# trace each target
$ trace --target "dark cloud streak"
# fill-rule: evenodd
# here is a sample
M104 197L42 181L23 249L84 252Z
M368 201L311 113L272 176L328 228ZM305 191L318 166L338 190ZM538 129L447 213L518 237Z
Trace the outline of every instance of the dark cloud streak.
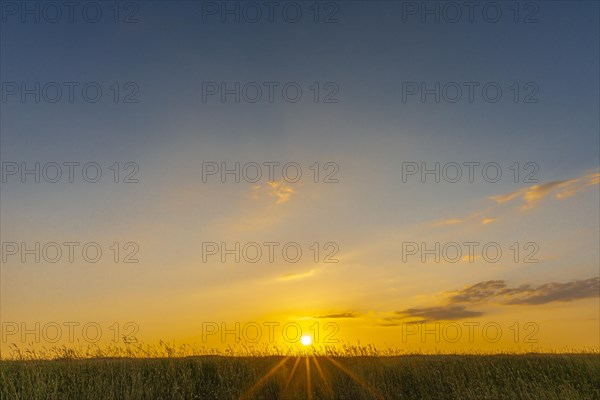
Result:
M465 306L461 306L447 305L449 306L444 306L420 308L411 308L396 312L395 314L402 318L421 318L427 321L434 321L455 320L478 317L483 315L483 313L478 311L473 311L467 310ZM418 322L424 322L423 320Z
M463 303L474 304L485 302L495 301L502 304L513 305L536 305L545 304L557 301L565 302L587 298L591 298L600 296L600 277L597 277L584 280L579 280L563 283L549 283L538 286L524 285L514 288L509 288L505 281L497 280L480 282L459 291L450 298L449 304L461 304Z
M536 286L528 284L513 288L508 287L507 283L502 280L483 281L467 287L454 293L448 300L448 305L419 308L411 308L394 312L395 316L387 319L383 326L395 326L394 320L410 320L402 323L420 323L442 321L452 321L483 316L485 312L472 310L467 307L471 305L490 303L497 303L503 305L540 305L559 301L566 302L587 298L600 297L600 276L583 280L578 280L562 283L549 283Z
M357 318L358 314L354 312L344 312L346 313L329 314L320 316L316 316L312 318L321 319L331 319L352 318Z

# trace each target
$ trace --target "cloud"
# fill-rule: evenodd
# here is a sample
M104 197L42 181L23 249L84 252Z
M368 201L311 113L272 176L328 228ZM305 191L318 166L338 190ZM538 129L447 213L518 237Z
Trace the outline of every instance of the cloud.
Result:
M278 278L278 280L285 281L295 280L304 279L313 276L316 271L314 269L303 273L291 273L283 275Z
M256 185L252 187L252 197L256 200L260 199L264 195L272 197L276 199L274 203L278 205L289 201L295 192L295 191L287 182L283 181L278 181L268 182L266 186Z
M541 201L545 198L553 194L557 200L561 200L566 199L592 186L600 184L600 172L589 172L581 177L565 180L551 182L539 185L535 185L527 187L508 193L487 197L496 203L484 210L480 211L474 212L462 218L451 218L432 222L432 226L448 226L475 222L482 225L488 225L496 222L499 217L500 206L514 202L520 199L523 203L520 208L525 211L533 208Z
M584 177L585 179L576 180L570 185L566 187L560 192L554 196L558 199L562 199L570 197L587 187L597 185L600 183L600 173L590 173Z
M465 220L455 219L449 219L447 220L437 221L436 220L435 225L453 225L462 223Z
M548 283L536 287L528 284L513 288L509 288L505 281L499 280L480 282L459 291L450 297L449 304L464 303L474 304L492 301L508 305L539 305L557 301L564 302L587 298L600 297L600 277L585 279L562 283Z
M459 291L449 299L449 303L479 303L497 295L499 291L505 288L507 284L502 280L489 280L491 281L480 282Z
M527 285L514 289L507 289L500 294L509 297L506 304L517 305L533 305L544 304L556 301L566 302L580 299L598 297L600 296L600 277L585 280L562 283L549 283L533 288Z
M433 226L440 226L451 225L464 224L473 221L477 221L485 225L492 223L496 221L496 217L489 217L488 215L492 210L488 209L483 211L475 212L461 219L457 218L453 218L444 220L433 221Z
M345 313L329 314L320 316L316 316L312 318L321 319L332 319L353 318L357 318L358 314L354 312L343 312Z
M394 312L402 319L409 318L420 318L419 322L443 321L456 320L475 317L482 316L483 312L467 310L465 306L455 305L447 305L445 306L441 306L421 308L412 308Z
M492 196L489 198L499 204L503 204L514 200L520 198L525 202L524 208L531 208L555 189L567 186L573 180L568 180L566 181L556 181L540 185L535 185L520 189L516 191L501 195Z
M269 195L276 198L275 204L281 204L286 202L290 200L293 193L294 193L294 189L287 184L283 180L278 182L268 182L270 189Z
M480 305L492 303L508 306L517 305L540 305L558 301L567 302L587 298L600 297L600 276L583 280L578 280L562 283L548 283L537 286L529 285L523 285L513 288L508 287L504 280L492 280L480 282L455 292L447 299L447 304L436 306L417 308L410 308L394 312L394 316L383 319L379 326L397 326L403 323L424 323L440 321L450 321L483 316L485 312L469 309L473 305Z
M489 198L499 204L504 204L520 198L524 203L521 209L529 209L535 206L543 199L553 193L555 198L561 200L572 196L588 187L600 184L600 173L596 172L591 172L580 177L567 180L555 181L540 185L535 185L505 194L493 196Z

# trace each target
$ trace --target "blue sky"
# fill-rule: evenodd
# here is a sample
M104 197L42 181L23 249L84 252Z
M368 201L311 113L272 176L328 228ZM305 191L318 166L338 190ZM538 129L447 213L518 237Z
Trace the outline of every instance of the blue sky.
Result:
M325 314L353 310L363 316L438 303L435 294L493 279L504 279L512 285L578 281L598 276L598 224L599 108L598 3L590 1L538 1L537 23L514 23L510 2L497 2L504 14L498 23L488 23L476 12L474 23L421 22L414 16L402 22L403 2L363 1L338 2L337 23L313 23L308 2L299 2L307 16L294 25L277 16L274 23L225 22L211 16L202 21L202 2L184 1L139 2L138 24L114 23L104 2L105 19L93 24L77 18L75 23L22 23L10 14L1 25L1 81L34 84L38 82L98 82L104 91L100 102L22 102L14 95L1 103L1 158L3 162L98 162L106 169L115 162L139 164L138 184L89 183L23 184L16 178L2 184L2 241L133 241L140 244L142 262L134 267L53 265L49 267L5 263L2 268L2 313L12 318L40 319L52 309L57 318L79 318L84 314L110 319L110 306L126 300L131 306L116 311L117 318L139 319L150 327L158 320L142 312L146 303L157 308L158 319L169 307L182 310L177 323L183 324L193 310L229 317L230 298L204 310L196 294L214 291L249 293L282 273L308 276L257 300L232 318L301 314L303 292L311 293L304 312ZM532 266L426 268L396 264L401 241L498 241L508 246L513 240L539 242L543 263ZM251 272L242 266L199 265L200 241L261 241L339 242L342 256L335 273L321 265L264 266ZM280 204L274 201L281 193L268 185L201 183L202 162L299 162L305 173L314 162L339 164L339 183L328 185L303 180L293 188L291 199ZM505 175L499 182L402 183L402 162L498 162ZM303 98L298 101L221 102L216 95L202 102L203 83L296 82L303 88ZM404 82L424 82L429 87L450 82L498 83L504 94L496 104L484 101L478 88L474 102L421 102L418 95L402 101ZM529 209L526 198L543 192L532 184L512 182L508 166L536 162L539 185L562 181ZM115 82L136 84L138 103L113 103L109 87ZM338 103L314 103L310 86L316 82L336 84ZM528 93L527 82L536 84L535 103L513 102L510 86L519 81L521 99ZM587 298L567 303L574 308L597 318L598 303ZM503 204L489 198L521 191L517 199ZM193 335L183 329L163 329L154 335ZM494 218L484 229L470 219ZM268 302L286 305L275 310L268 309ZM439 221L461 220L440 228ZM531 10L521 1L521 14Z

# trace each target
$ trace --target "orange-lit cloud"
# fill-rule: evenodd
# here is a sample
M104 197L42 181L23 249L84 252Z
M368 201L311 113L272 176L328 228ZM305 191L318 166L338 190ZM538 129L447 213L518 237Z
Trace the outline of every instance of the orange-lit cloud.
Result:
M462 223L465 220L455 219L450 219L446 220L440 221L435 222L435 225L453 225Z
M285 281L298 280L308 278L314 275L316 271L314 269L303 273L291 273L283 275L278 278L278 280Z
M486 225L496 221L496 217L489 217L483 216L491 212L489 209L482 212L478 212L471 214L466 217L462 219L454 218L445 220L437 221L433 223L435 226L454 225L463 224L472 221L476 220L482 222L480 223Z
M294 192L294 189L290 187L286 182L281 181L279 182L269 182L270 189L269 195L276 198L276 204L281 204L289 201L291 197Z
M560 199L564 199L572 196L588 187L599 184L600 180L600 173L596 172L592 172L580 177L567 180L555 181L540 185L535 185L505 194L493 196L489 198L499 204L504 204L520 198L525 203L521 209L529 209L535 206L543 199L553 193L555 198Z
M555 199L562 200L571 197L589 187L600 184L600 172L590 172L580 177L566 180L549 182L545 184L529 186L509 193L492 196L488 197L497 204L482 211L475 212L463 218L452 218L433 222L433 226L439 226L463 224L476 221L483 225L488 225L497 221L499 205L503 205L520 199L525 203L519 208L522 210L528 210L532 208L545 198L553 194Z
M266 186L256 185L252 187L252 197L255 199L259 199L264 194L271 197L275 198L275 204L279 205L289 201L295 192L295 191L287 182L283 181L278 181L268 182Z

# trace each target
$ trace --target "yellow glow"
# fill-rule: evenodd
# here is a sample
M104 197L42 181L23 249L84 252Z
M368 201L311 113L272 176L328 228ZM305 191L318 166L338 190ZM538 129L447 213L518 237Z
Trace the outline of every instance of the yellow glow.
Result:
M301 337L301 341L302 345L307 346L311 345L312 341L312 339L311 337L307 335L304 335Z

